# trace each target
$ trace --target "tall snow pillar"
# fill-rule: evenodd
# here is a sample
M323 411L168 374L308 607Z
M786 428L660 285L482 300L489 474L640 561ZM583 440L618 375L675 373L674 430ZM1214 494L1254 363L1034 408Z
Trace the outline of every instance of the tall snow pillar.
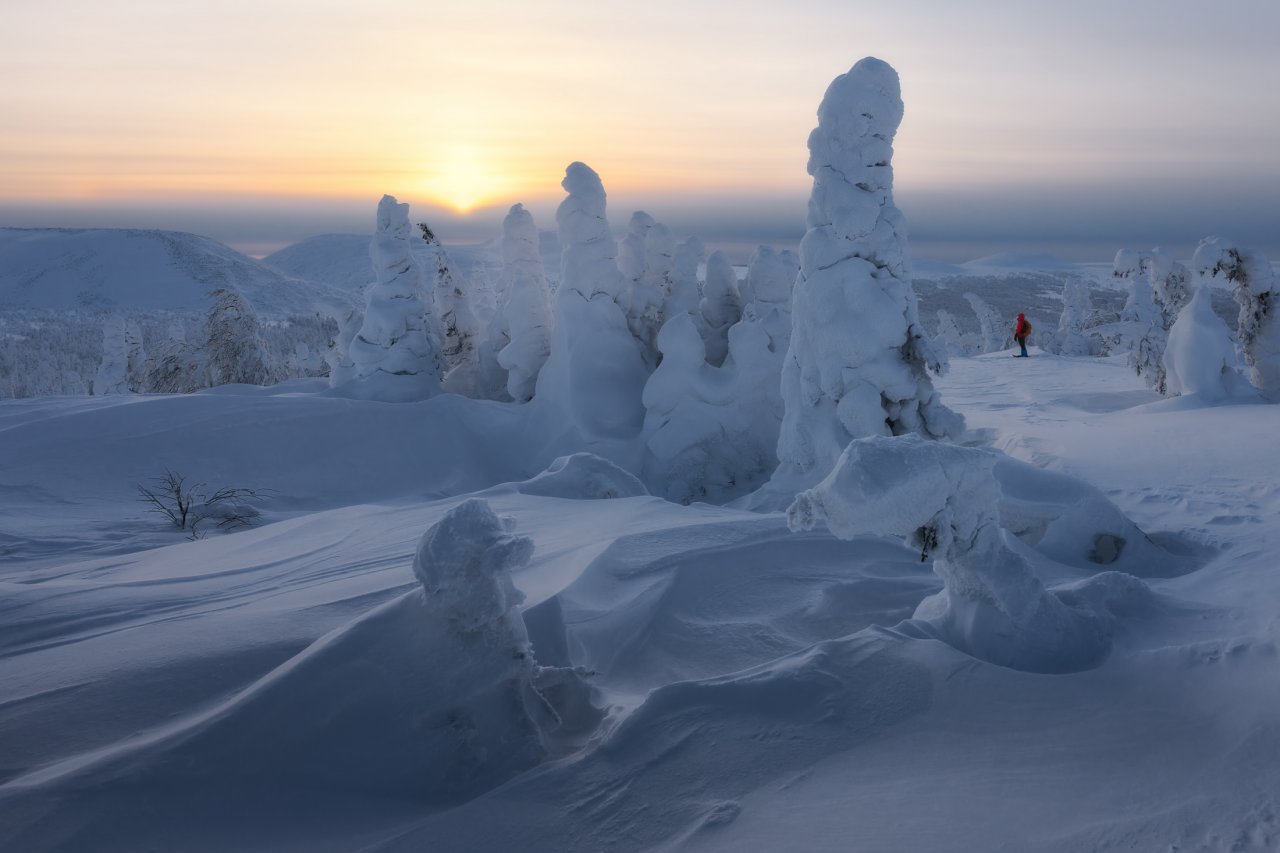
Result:
M945 364L933 353L918 318L916 297L911 285L909 253L904 218L892 201L892 141L903 115L898 76L892 67L876 58L865 58L831 84L818 111L819 126L810 134L808 171L814 180L792 304L792 333L781 380L785 414L778 446L780 464L774 483L798 490L812 485L825 476L853 438L914 433L933 438L955 437L963 431L963 418L942 405L925 369L941 370Z

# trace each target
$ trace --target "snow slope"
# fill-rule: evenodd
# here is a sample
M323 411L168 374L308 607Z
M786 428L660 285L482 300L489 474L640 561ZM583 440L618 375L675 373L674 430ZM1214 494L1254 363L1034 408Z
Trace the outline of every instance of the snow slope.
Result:
M979 661L930 636L910 617L941 584L917 552L892 536L837 540L827 532L789 533L783 515L659 501L604 461L580 456L527 483L559 450L529 437L524 408L444 396L401 406L327 397L302 384L269 390L232 388L183 397L33 399L0 404L0 847L17 850L877 850L1274 850L1280 842L1280 682L1277 666L1280 459L1271 450L1280 408L1256 404L1199 405L1156 397L1120 360L1051 357L1033 350L1033 359L959 358L938 388L970 425L964 442L1092 482L1152 537L1151 599L1119 615L1111 654L1096 667L1066 674L1031 674ZM509 569L540 676L548 709L535 750L507 679L467 663L467 637L427 618L412 564L419 537L473 493L534 543L529 563ZM166 465L218 484L272 486L264 526L189 542L130 500L133 483ZM1041 555L1045 581L1071 585L1106 567L1054 563ZM566 666L590 687L584 699ZM431 782L447 766L451 786Z
M284 275L209 238L180 232L128 229L48 229L0 228L0 305L44 310L99 309L193 312L206 313L211 303L207 293L219 287L233 287L243 293L261 316L272 317L315 313L317 306L343 306L348 299L331 288Z

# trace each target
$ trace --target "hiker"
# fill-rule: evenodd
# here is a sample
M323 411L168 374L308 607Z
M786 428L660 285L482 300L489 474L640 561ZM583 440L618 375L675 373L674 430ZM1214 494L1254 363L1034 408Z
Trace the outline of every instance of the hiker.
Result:
M1031 325L1026 319L1023 313L1017 314L1017 321L1015 326L1014 337L1021 349L1021 354L1013 357L1028 357L1026 345L1026 340L1031 331Z

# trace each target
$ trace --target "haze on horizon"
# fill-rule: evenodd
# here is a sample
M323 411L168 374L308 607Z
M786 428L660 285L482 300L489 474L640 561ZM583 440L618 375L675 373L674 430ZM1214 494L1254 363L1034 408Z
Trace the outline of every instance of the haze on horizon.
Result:
M1014 247L1045 249L1079 259L1106 260L1122 245L1165 245L1187 253L1200 237L1220 233L1280 255L1280 57L1280 4L1234 0L1214 8L1189 0L1041 4L988 0L966 4L913 0L890 5L806 0L766 9L716 0L695 4L501 0L463 5L223 0L215 5L128 0L107 6L74 0L8 9L0 41L0 65L12 83L0 90L0 225L169 228L206 234L250 251L332 231L367 232L383 192L411 202L415 219L428 219L448 243L492 237L507 206L523 201L549 229L565 165L585 161L605 179L615 229L637 208L712 244L796 241L804 229L806 140L827 83L866 54L886 59L901 75L907 114L895 144L896 194L919 252L955 260Z

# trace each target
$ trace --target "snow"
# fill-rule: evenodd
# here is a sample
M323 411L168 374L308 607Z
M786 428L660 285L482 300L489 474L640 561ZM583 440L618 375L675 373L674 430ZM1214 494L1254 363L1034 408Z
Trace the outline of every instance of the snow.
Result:
M1280 460L1265 451L1280 423L1276 406L1163 402L1121 360L1038 356L1023 362L996 355L958 359L938 387L969 422L971 448L919 442L944 454L1005 456L999 524L1039 543L1002 542L1035 569L1038 584L1075 611L1105 613L1106 657L1077 656L1053 675L1022 672L968 655L943 628L916 628L943 582L895 533L839 539L826 532L789 533L784 516L649 498L627 472L597 457L534 460L533 409L446 396L399 405L319 396L304 386L176 396L45 398L0 403L5 603L0 839L14 849L421 849L581 849L725 849L844 848L852 837L876 850L972 850L1027 843L1053 851L1233 844L1246 851L1274 845L1280 687L1274 668L1280 587L1269 567L1280 538ZM446 600L464 590L446 579L490 565L498 591L488 624L506 624L517 597L534 661L488 659L439 630L413 570L422 537L474 494L514 531L474 506L455 519L445 552L479 556L429 563ZM261 527L188 543L131 502L132 484L166 463L210 483L274 487ZM1152 539L1126 564L1091 562L1092 536L1129 518ZM527 563L481 556L512 537L533 542ZM525 686L557 700L553 717Z

